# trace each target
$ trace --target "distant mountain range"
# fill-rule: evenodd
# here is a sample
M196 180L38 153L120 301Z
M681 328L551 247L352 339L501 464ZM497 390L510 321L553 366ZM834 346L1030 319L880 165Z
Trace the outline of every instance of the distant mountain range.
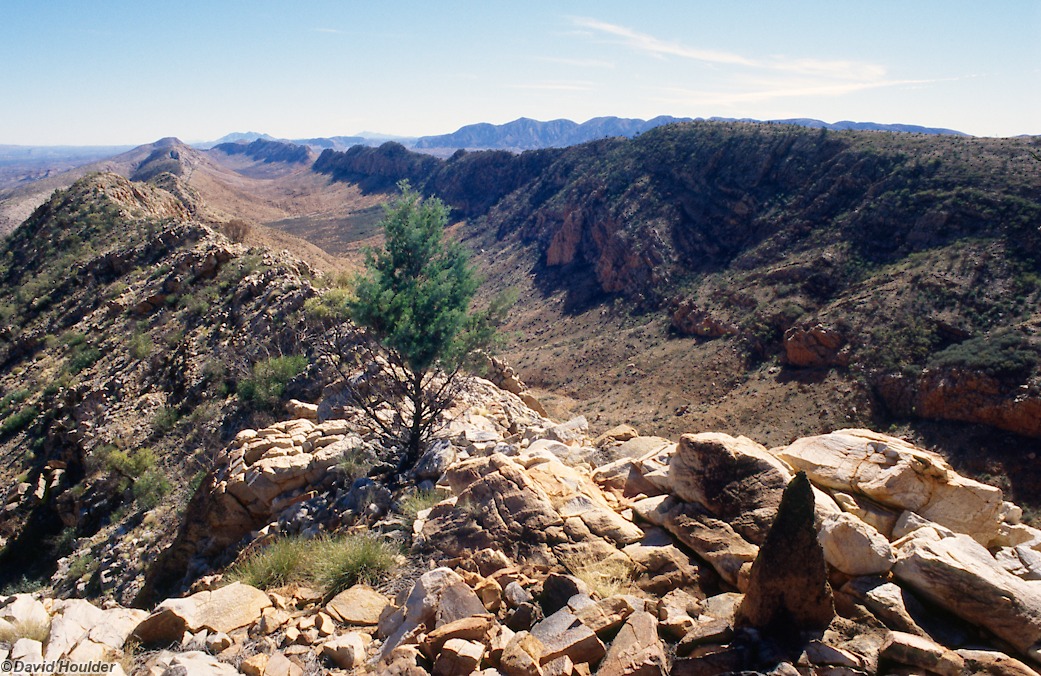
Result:
M256 132L232 133L212 142L195 144L197 148L206 149L220 144L280 140L311 147L316 150L344 150L354 146L378 146L389 140L419 151L432 152L461 149L495 149L519 151L555 147L567 147L603 138L618 137L631 138L656 127L671 123L701 120L705 118L682 118L660 116L647 120L609 116L594 118L582 123L564 119L541 121L523 117L501 125L482 123L467 125L450 134L416 137L398 137L367 132L353 136L340 136L299 139L276 139L266 134ZM788 124L802 127L841 130L879 131L964 136L969 135L955 130L914 125L845 121L830 123L808 117L765 121L769 124ZM730 118L712 117L709 121L765 123L751 118Z

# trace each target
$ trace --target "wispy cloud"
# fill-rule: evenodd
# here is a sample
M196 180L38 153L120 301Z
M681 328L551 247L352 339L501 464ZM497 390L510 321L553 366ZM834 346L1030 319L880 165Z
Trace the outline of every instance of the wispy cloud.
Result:
M319 27L320 28L311 29L315 32L321 33L342 35L347 34L347 32L339 29Z
M665 40L622 26L584 17L573 17L572 21L578 26L590 31L595 35L607 36L629 48L657 58L675 57L692 60L714 65L742 67L749 70L769 71L861 81L877 80L885 77L886 69L882 65L848 60L828 60L808 58L792 58L780 55L759 59L732 52L703 49Z
M676 43L664 41L649 35L618 25L582 17L574 17L574 23L593 32L612 36L631 48L658 57L674 56L712 63L746 65L755 65L752 61L737 54L692 48Z
M893 87L917 87L938 81L900 79L890 76L883 64L847 59L824 59L805 56L773 55L754 56L736 52L707 49L667 40L623 26L585 17L572 17L571 22L576 29L586 33L586 39L606 41L654 58L673 60L677 59L693 61L709 67L700 78L698 73L691 73L692 79L699 79L703 87L674 87L661 91L657 98L662 102L698 107L740 105L789 98L838 97L861 91Z

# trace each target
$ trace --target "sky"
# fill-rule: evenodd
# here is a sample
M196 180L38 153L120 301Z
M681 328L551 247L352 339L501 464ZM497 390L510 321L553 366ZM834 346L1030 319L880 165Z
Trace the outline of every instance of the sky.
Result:
M276 0L0 0L0 145L137 145L173 135L187 142L213 140L231 132L257 131L288 139L376 132L404 136L442 134L479 121L500 124L519 118L586 120L603 115L646 119L657 116L848 120L951 128L979 136L1041 135L1041 0L875 0L871 2L731 0L656 2L594 0L504 2Z

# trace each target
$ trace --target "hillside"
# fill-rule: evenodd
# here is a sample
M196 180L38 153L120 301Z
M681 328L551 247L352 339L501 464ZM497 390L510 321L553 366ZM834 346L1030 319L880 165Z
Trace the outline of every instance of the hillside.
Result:
M36 499L4 511L0 521L0 584L49 577L62 556L65 567L87 566L94 592L131 599L142 582L142 551L125 546L129 538L139 537L141 545L159 549L172 533L174 511L209 467L209 457L230 433L254 420L260 424L271 420L269 396L229 398L243 382L255 377L254 367L279 356L301 354L300 335L307 325L294 318L313 291L314 271L299 260L229 242L223 235L192 217L191 208L169 191L109 174L97 174L58 192L4 242L0 275L2 423L0 427L0 478L10 497L36 492ZM306 358L300 357L282 384L308 367ZM160 182L176 186L179 180L167 174ZM63 581L74 586L85 570Z
M1006 491L960 474L937 453L868 429L844 429L765 446L747 437L708 432L656 437L661 426L620 426L599 435L581 416L560 423L530 408L539 404L505 364L489 359L488 379L466 378L437 436L414 467L394 477L393 447L372 431L344 391L375 375L353 330L331 311L345 294L293 256L232 242L203 218L211 211L176 174L156 173L146 183L95 173L56 193L5 240L0 259L0 479L7 488L0 522L0 657L17 669L59 660L112 664L116 674L452 674L654 676L731 672L782 673L844 669L849 673L1030 674L1041 638L1040 532ZM555 342L556 320L575 340L600 336L629 350L654 335L655 297L645 291L608 310L595 283L585 291L586 312L554 290L535 298L544 259L514 318L540 324L514 344L570 362L571 377L584 369ZM527 257L539 243L489 226L523 185L473 223L453 227L463 239L504 243L484 261ZM816 401L830 404L832 368L811 389ZM708 341L718 356L739 353L737 339ZM487 265L494 288L512 275L505 265ZM647 393L650 378L632 372L632 385ZM139 168L168 166L169 150ZM690 338L671 343L693 352Z
M509 326L518 336L506 353L521 375L559 414L584 413L600 430L627 421L675 433L694 428L753 434L772 443L853 423L898 428L955 456L961 465L980 474L1011 476L1021 498L1040 486L1037 471L1016 448L1039 449L1038 327L1041 169L1035 139L975 139L955 136L816 130L781 125L690 123L660 127L632 140L610 139L571 148L520 153L461 152L444 161L410 153L399 145L322 154L314 169L378 192L402 177L443 198L468 220L456 231L478 254L492 289L517 288L521 296ZM934 425L931 421L978 423L982 428ZM984 432L989 426L1016 433L1011 439Z

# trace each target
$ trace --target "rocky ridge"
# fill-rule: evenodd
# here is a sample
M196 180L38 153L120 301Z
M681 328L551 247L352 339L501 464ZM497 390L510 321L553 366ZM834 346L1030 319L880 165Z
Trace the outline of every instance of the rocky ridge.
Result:
M592 440L582 419L557 424L530 410L516 396L477 379L450 415L450 425L421 461L416 479L432 483L444 498L407 525L394 517L397 497L364 477L346 485L330 480L332 460L374 442L360 433L349 409L320 420L321 405L291 403L293 419L238 433L197 495L178 540L185 583L197 579L190 596L164 599L151 613L19 595L0 600L1 629L50 622L50 640L22 637L7 650L19 658L121 659L135 673L247 674L376 672L391 674L698 674L745 670L775 673L868 673L916 670L939 674L1034 673L1024 660L1038 663L1041 635L1041 532L1018 522L1019 510L996 489L959 476L938 456L886 435L854 429L801 439L783 448L767 449L750 440L712 433L682 435L677 443L621 428ZM408 559L421 563L411 584L397 584L398 592L354 585L331 599L301 587L262 590L220 579L221 553L250 550L290 533L334 531L345 527L366 530L409 546ZM165 649L128 658L126 640ZM819 568L803 567L807 558L818 557Z

